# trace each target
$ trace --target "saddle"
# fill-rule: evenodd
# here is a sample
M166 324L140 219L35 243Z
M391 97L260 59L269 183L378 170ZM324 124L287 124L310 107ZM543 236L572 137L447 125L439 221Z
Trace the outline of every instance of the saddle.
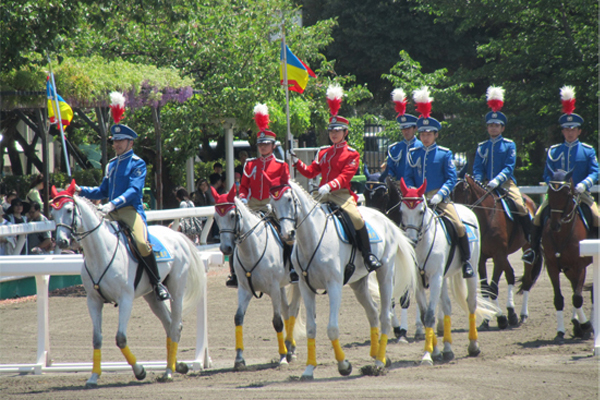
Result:
M458 235L455 227L451 220L443 214L439 214L437 210L433 210L435 214L441 217L440 219L443 223L442 226L444 229L448 243L451 247L448 259L444 269L444 274L447 272L453 259L455 253L458 246ZM473 242L477 241L477 237L472 226L468 222L462 221L464 225L466 230L466 234L469 242Z
M283 254L284 266L291 266L291 253L294 245L289 245L282 240L280 235L281 229L280 224L278 219L271 215L266 215L266 213L262 211L259 211L260 216L265 219L267 223L270 227L278 243L282 245L283 249Z
M577 207L577 214L586 228L588 238L597 238L597 230L593 226L593 217L591 209L589 205L585 203L581 202ZM542 226L545 226L550 217L550 207L547 206L542 212Z

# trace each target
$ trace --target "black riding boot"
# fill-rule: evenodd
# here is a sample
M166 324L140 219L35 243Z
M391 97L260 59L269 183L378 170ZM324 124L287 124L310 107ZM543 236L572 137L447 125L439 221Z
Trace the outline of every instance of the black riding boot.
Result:
M167 300L171 298L169 293L165 286L161 282L155 257L153 252L147 256L142 258L145 264L148 274L151 283L154 289L156 296L159 301L163 301Z
M458 238L459 242L459 245L461 253L463 265L462 267L463 271L463 278L470 278L474 276L474 272L473 268L470 263L470 250L468 238L468 235L465 234L464 236Z
M525 263L533 264L539 253L540 244L543 227L536 225L532 223L532 228L530 244L531 247L524 253L522 257L522 261L527 262Z
M238 286L237 276L236 275L233 266L233 252L229 257L229 262L230 274L226 282L226 286L230 288L237 288Z
M531 230L532 220L530 215L528 214L527 214L522 216L518 216L520 222L526 239L529 243L531 240Z
M369 238L368 231L366 223L361 230L357 231L358 245L363 255L364 262L366 267L369 272L371 272L381 267L382 265L378 259L371 251L370 243Z
M298 283L299 277L293 266L292 262L291 261L291 254L293 246L284 243L283 246L283 257L284 265L289 262L289 271L290 283L294 284Z

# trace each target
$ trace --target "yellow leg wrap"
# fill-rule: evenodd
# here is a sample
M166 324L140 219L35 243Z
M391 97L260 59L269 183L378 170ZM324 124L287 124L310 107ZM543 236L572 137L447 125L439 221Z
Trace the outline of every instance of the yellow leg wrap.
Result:
M377 357L377 361L378 360L385 364L386 362L386 351L388 339L388 337L386 334L382 334L379 343L379 349Z
M101 349L94 349L93 354L93 364L92 373L97 373L100 377L101 373Z
M476 318L475 314L470 314L469 317L469 340L476 340L478 339L478 335L476 325Z
M178 348L178 343L176 342L172 342L169 351L169 355L167 359L167 368L171 368L171 371L175 371L176 369L177 354Z
M371 334L371 341L370 356L374 358L375 357L377 357L379 349L379 342L378 344L379 336L379 331L377 327L373 327L372 326L370 336Z
M316 367L317 366L316 357L316 350L315 339L309 339L311 338L307 339L307 354L308 352L307 361L307 365L312 365Z
M427 352L432 353L433 351L433 340L435 335L434 334L433 328L425 328L425 345L424 350Z
M136 357L133 355L128 346L127 346L120 350L125 357L129 365L134 365L136 362Z
M286 321L284 321L286 328L286 340L290 342L293 346L297 346L294 338L293 335L296 319L296 318L292 316Z
M341 347L339 340L340 339L336 339L332 341L332 345L334 350L336 361L340 362L345 360L345 356L344 352Z
M436 347L438 343L437 336L434 332L434 334L432 340L432 344L434 348Z
M284 337L283 332L278 332L277 335L278 344L279 348L279 354L282 355L287 354L287 349L284 341Z
M170 350L170 348L172 341L170 337L167 337L166 341L167 357L167 361L169 356Z
M236 330L235 334L236 338L236 350L244 350L243 341L243 326L236 326Z
M452 343L451 332L451 317L449 316L444 316L444 342L450 343L451 344Z

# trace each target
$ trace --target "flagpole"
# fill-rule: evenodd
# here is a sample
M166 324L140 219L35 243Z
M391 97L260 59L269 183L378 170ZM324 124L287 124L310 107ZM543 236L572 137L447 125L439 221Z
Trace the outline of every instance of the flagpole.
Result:
M285 18L283 18L282 23L282 41L283 63L283 80L285 89L286 99L286 111L287 133L286 137L287 141L286 149L290 152L293 150L293 138L291 132L290 122L289 99L289 88L287 70L287 48L285 38ZM290 172L293 171L293 167L291 157L288 161L289 167Z
M68 177L71 178L71 173L67 150L65 142L63 125L61 116L60 112L60 108L56 86L54 76L52 71L51 62L49 56L47 56L49 64L51 80L55 105L57 123L60 127L61 139L65 160L67 172Z

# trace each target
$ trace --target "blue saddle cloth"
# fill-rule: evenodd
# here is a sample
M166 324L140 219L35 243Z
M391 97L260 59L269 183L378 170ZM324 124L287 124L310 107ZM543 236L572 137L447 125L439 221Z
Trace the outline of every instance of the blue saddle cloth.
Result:
M475 233L474 227L462 220L461 220L466 229L466 233L469 242L477 242L477 237ZM448 244L452 244L452 240L450 232L449 232L445 223L440 224L442 225Z
M174 260L174 258L167 249L158 238L149 233L148 234L150 243L152 247L157 263L165 262L169 262ZM131 257L135 259L135 257L129 245L129 242L126 237L124 233L122 232L123 237L127 246L128 251Z
M339 238L345 243L350 243L347 233L343 227L343 226L337 215L334 215L333 220L335 221L335 225ZM370 243L376 243L383 242L381 238L368 222L365 221L369 235L369 239Z

